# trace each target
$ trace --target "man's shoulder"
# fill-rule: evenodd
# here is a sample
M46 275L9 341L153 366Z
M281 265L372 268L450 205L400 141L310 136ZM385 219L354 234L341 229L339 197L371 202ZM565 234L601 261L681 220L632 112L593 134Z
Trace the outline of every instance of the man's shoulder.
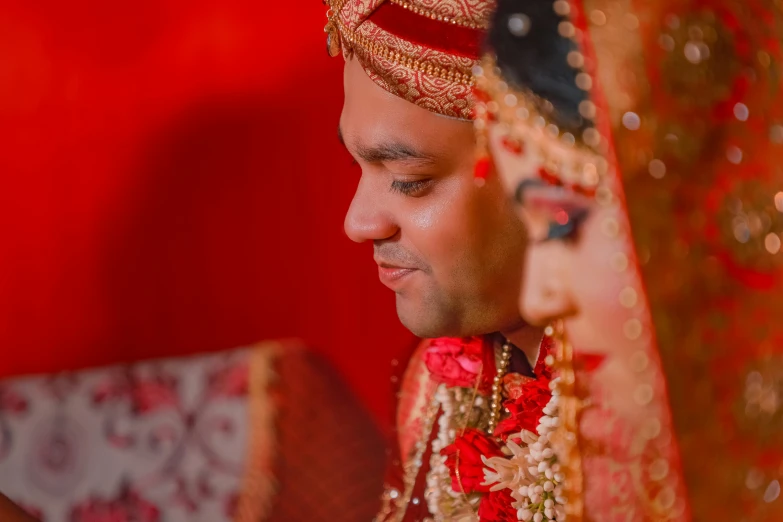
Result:
M424 413L430 402L436 388L426 367L425 356L426 351L432 344L432 339L422 339L409 359L402 378L398 395L397 416L396 421L400 447L400 453L404 461L410 455L415 444L422 435Z

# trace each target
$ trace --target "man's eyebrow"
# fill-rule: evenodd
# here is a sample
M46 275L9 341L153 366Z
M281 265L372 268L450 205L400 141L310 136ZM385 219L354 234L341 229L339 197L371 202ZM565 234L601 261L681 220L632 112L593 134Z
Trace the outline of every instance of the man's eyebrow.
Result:
M358 158L367 163L378 163L400 161L406 161L424 163L435 163L437 159L435 155L418 150L411 146L401 142L389 141L390 142L371 145L359 143L355 145L355 154ZM347 147L345 142L344 135L340 126L337 127L338 139L342 145Z
M419 151L408 145L397 142L391 142L387 143L382 143L370 146L358 145L356 152L357 156L367 163L378 163L400 161L408 161L434 163L436 158L432 155Z

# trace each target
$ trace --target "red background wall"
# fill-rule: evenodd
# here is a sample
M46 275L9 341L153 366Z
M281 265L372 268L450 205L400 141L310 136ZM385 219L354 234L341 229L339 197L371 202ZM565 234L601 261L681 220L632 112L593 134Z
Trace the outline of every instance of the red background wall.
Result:
M369 245L352 245L342 232L342 219L358 177L335 137L342 96L342 61L325 57L324 7L315 0L302 3L236 0L41 1L5 0L0 8L0 284L0 376L68 369L143 358L229 348L265 338L299 336L327 355L382 423L390 413L390 360L410 347L413 338L397 323L392 294L378 283Z

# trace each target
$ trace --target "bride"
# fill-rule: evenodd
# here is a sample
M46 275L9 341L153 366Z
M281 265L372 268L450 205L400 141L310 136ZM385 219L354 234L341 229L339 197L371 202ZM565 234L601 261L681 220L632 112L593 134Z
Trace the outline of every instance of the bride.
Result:
M578 438L577 453L559 453L559 465L567 470L568 520L642 520L783 521L783 500L779 499L783 459L783 321L783 255L780 251L783 228L783 102L779 82L781 67L781 11L773 0L683 0L633 1L500 0L489 41L492 52L478 72L478 141L503 182L531 236L519 305L528 322L554 326L567 372L576 371L576 386L570 390L579 407L571 419ZM540 496L526 495L527 489L510 490L519 520L550 520ZM488 458L489 478L503 474ZM569 425L568 413L561 408L561 426Z

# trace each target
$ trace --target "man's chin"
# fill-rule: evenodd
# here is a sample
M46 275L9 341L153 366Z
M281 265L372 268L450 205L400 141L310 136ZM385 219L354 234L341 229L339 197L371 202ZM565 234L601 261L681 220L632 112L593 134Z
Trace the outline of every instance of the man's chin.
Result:
M459 330L453 322L454 316L450 321L447 316L453 314L443 314L436 306L425 304L423 300L416 300L401 294L396 294L396 305L398 317L403 325L417 337L426 338L459 336Z

